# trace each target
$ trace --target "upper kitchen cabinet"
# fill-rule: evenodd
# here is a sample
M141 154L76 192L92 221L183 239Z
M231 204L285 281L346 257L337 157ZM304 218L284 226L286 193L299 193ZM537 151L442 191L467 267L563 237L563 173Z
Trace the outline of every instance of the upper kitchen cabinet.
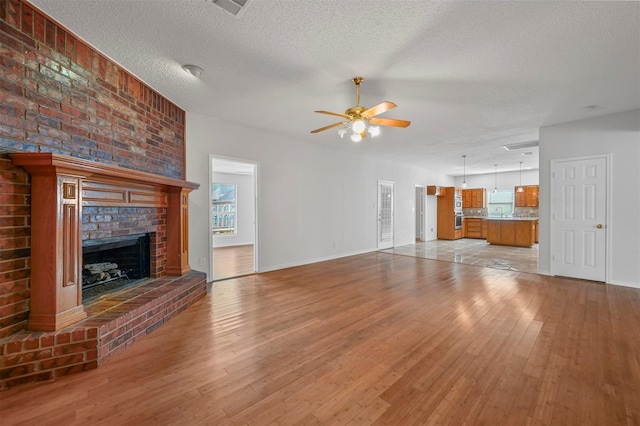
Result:
M474 188L472 189L463 189L462 192L463 208L483 208L487 205L485 204L486 194L486 188Z
M514 191L515 193L515 207L538 207L539 203L539 185L531 185L529 186L523 186L524 192L518 192L517 189L519 187L515 187Z
M429 195L444 196L444 194L442 190L443 188L439 186L431 185L430 185L426 187L426 194Z

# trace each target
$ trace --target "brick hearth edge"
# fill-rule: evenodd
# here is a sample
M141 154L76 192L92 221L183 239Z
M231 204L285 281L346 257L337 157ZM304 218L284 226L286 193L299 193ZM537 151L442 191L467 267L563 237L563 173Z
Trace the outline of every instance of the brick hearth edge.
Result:
M96 368L109 357L122 351L191 305L207 293L206 276L203 272L192 271L180 277L165 276L155 279L149 279L89 302L85 306L88 316L85 320L55 332L24 331L0 340L0 391L20 384L51 379Z

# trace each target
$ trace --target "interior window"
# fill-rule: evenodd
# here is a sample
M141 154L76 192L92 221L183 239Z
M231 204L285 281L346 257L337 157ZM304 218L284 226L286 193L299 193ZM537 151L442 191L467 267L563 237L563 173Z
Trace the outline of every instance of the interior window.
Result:
M236 225L237 185L217 183L212 183L212 198L213 202L212 215L212 229L213 235L232 235L237 233Z
M514 206L514 190L499 190L496 192L490 192L489 194L488 211L489 217L513 216Z

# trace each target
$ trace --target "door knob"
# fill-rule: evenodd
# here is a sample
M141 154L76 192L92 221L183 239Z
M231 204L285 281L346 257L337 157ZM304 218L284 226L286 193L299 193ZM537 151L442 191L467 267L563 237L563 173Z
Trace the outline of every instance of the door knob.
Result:
M604 227L602 224L598 224L597 223L596 228L601 229Z

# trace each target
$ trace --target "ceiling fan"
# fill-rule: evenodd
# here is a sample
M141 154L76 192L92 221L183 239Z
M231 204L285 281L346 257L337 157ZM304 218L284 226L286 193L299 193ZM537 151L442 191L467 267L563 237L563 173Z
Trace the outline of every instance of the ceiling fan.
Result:
M356 88L356 106L349 108L343 113L338 113L326 111L315 111L313 112L336 116L344 118L346 120L310 131L315 133L341 126L337 131L342 138L347 132L352 131L351 140L354 142L358 142L365 138L368 131L372 138L379 134L379 126L389 126L406 128L410 125L410 121L387 118L376 117L376 116L398 106L388 100L370 108L366 108L359 105L360 98L359 93L359 86L365 80L359 76L352 79Z

